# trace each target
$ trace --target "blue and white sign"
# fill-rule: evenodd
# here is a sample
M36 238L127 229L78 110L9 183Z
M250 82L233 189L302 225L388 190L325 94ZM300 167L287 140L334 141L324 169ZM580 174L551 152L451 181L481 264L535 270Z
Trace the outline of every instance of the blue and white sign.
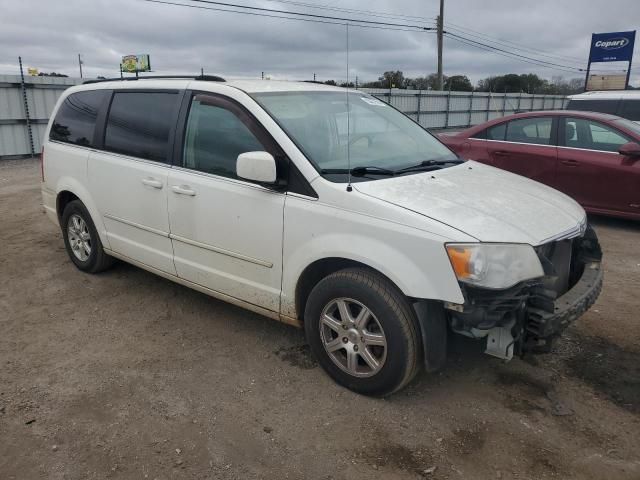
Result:
M633 54L635 37L635 31L630 31L626 32L617 32L592 34L591 48L590 51L589 62L602 62L625 61L631 62Z

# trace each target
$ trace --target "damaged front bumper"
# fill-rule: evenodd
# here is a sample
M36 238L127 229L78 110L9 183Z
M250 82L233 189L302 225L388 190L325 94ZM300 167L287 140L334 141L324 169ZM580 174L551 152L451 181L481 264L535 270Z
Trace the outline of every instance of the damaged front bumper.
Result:
M514 354L521 355L527 352L549 351L553 342L567 326L588 310L598 298L603 285L603 272L601 267L602 253L596 234L590 226L582 237L552 242L536 248L545 273L543 278L525 282L504 290L488 290L461 284L465 300L463 305L446 305L453 331L473 338L486 338L487 344L486 353L507 360L511 359Z

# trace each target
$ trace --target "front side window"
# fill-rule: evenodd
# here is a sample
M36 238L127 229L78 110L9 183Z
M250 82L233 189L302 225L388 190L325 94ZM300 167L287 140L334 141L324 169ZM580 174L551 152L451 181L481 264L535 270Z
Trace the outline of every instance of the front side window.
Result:
M332 91L319 92L273 92L252 94L254 98L276 121L304 153L313 165L322 173L326 171L346 171L348 166L352 168L365 167L380 169L397 170L430 160L456 161L457 157L438 140L406 116L379 100L359 92L352 93ZM344 181L344 176L327 178L337 181Z
M552 118L548 117L535 117L533 118L528 118L513 120L508 123L506 135L506 140L511 142L535 144L551 145Z
M486 138L489 140L505 141L506 123L502 123L489 128L486 131Z
M168 147L170 130L175 123L175 110L179 96L175 93L167 92L135 92L118 91L114 95L108 115L104 143L105 150L145 159L162 162L168 162Z
M99 110L109 92L108 90L95 90L74 93L68 96L63 102L57 112L50 133L50 139L67 143L84 146L93 147L94 131Z
M242 153L254 151L264 151L265 148L238 116L224 107L203 99L196 97L193 101L190 109L186 127L183 158L183 167L236 179L236 165L237 157Z
M565 145L569 147L614 152L618 152L620 146L631 141L630 139L611 127L602 123L586 119L578 118L564 118L565 141Z

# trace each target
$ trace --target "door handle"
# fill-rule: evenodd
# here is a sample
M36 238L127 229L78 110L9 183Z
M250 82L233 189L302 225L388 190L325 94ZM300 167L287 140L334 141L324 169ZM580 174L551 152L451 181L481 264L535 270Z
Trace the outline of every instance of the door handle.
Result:
M578 161L574 160L562 160L561 163L566 166L572 167L576 167L580 165L580 164Z
M177 194L185 195L190 196L195 196L196 192L193 190L187 185L176 185L172 186L172 191Z
M142 179L143 184L157 189L161 189L163 186L162 182L159 181L154 178L150 177Z
M494 155L499 156L504 156L509 155L509 152L505 151L493 151Z

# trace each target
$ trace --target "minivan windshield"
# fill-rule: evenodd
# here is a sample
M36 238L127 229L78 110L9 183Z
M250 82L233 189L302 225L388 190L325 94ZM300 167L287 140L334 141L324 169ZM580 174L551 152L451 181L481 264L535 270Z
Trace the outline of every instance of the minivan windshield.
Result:
M433 136L403 114L380 100L361 92L278 92L256 93L252 95L286 132L319 171L333 181L344 181L349 166L353 175L369 179L398 174L406 174L427 169L442 168L459 162L458 157Z

